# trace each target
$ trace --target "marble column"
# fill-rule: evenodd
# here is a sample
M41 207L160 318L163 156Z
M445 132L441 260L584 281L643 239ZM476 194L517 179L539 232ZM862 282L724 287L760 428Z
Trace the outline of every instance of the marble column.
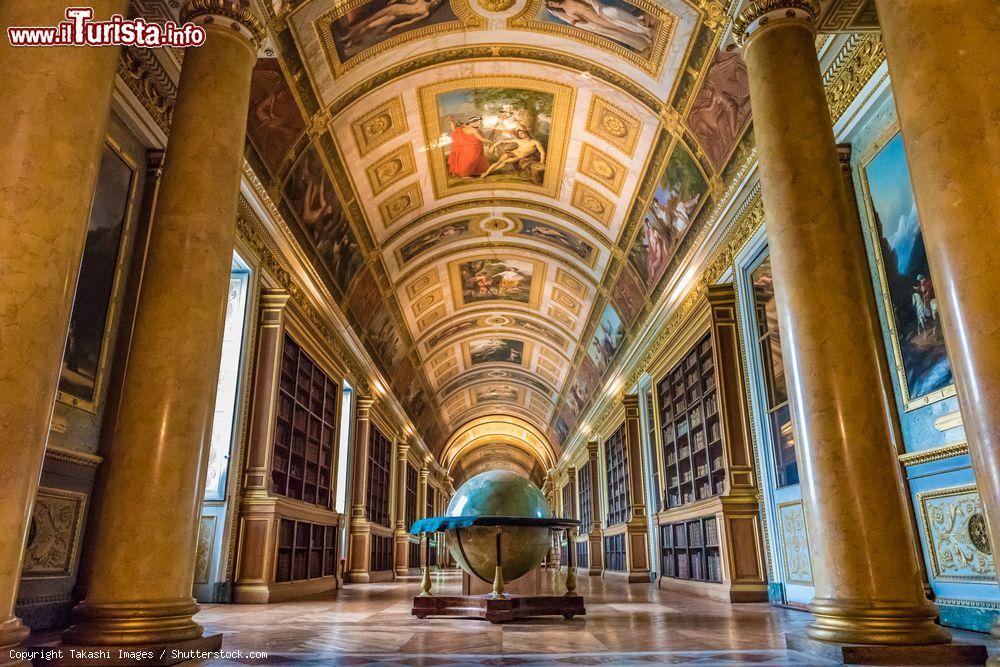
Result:
M396 500L394 530L394 567L396 576L405 576L409 574L409 539L408 526L406 521L407 505L407 480L409 465L408 458L410 446L404 439L398 443L396 451Z
M586 444L589 465L591 514L592 520L587 537L588 547L589 576L601 576L603 572L603 545L600 495L601 495L599 451L599 445L597 441L591 441Z
M358 397L352 463L352 485L348 534L348 558L349 568L346 579L351 583L367 583L369 579L370 541L371 534L366 512L368 465L371 431L371 409L375 401L370 397Z
M0 75L5 91L0 97L0 111L5 135L0 151L0 399L0 559L0 661L29 633L13 613L21 572L21 560L44 455L82 253L84 246L120 49L111 47L12 48L5 34L0 37ZM1 26L53 26L65 18L66 1L37 0L0 3ZM126 0L94 0L95 19L127 11Z
M263 29L254 16L235 2L191 0L182 11L182 20L201 23L208 34L203 46L186 50L150 238L116 427L102 469L99 504L91 530L93 559L86 598L73 610L72 625L63 635L64 644L81 646L177 646L189 641L199 646L217 645L222 637L202 638L203 628L191 619L199 608L191 596L197 535L209 448L235 230L251 73Z
M934 623L938 611L926 599L912 545L915 538L909 521L884 403L891 389L861 232L846 196L816 52L814 20L819 8L815 0L776 0L752 4L735 21L734 33L742 45L748 70L763 201L793 418L800 460L803 500L808 521L816 596L810 608L816 617L806 634L813 641L861 644L922 645L949 642L949 632Z
M996 286L996 271L1000 263L1000 204L995 191L1000 179L1000 55L995 41L1000 31L1000 9L995 0L970 0L960 3L906 0L876 1L901 132L946 343L953 371L971 459L994 545L1000 545L1000 291Z

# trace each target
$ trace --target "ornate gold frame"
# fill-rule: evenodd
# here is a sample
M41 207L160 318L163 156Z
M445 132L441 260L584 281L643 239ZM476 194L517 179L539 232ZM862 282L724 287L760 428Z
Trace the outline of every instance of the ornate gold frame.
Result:
M105 137L105 143L133 171L117 254L100 351L94 382L93 401L88 401L63 391L58 391L57 398L59 402L95 415L99 407L106 374L111 337L118 320L122 283L127 249L131 240L135 199L140 175L137 162L131 158L114 138L109 135Z
M466 0L449 0L457 20L407 31L383 41L376 45L362 51L345 61L340 60L332 34L332 22L374 0L349 0L323 13L313 21L313 28L319 37L327 61L334 79L389 50L406 43L430 36L472 29L484 29L487 25L487 21L471 9Z
M861 158L858 163L858 175L865 207L865 226L868 232L878 275L877 292L885 311L887 326L892 349L892 364L898 378L904 410L908 412L956 395L955 383L917 398L911 397L904 368L896 323L888 290L883 256L880 245L877 241L880 235L875 225L874 205L871 196L867 172L867 167L874 159L900 131L898 122L892 124Z
M509 255L504 258L525 263L532 264L532 281L528 303L503 299L485 299L466 304L463 296L461 276L459 265L464 263L488 259L500 259L495 253L490 255L478 255L454 260L448 263L448 271L455 312L468 308L490 303L506 303L538 310L540 305L542 292L546 276L546 265L542 262L525 256L514 254Z
M449 186L442 148L435 148L428 155L435 195L439 199L462 192L509 190L534 192L558 199L575 107L576 90L570 86L539 78L503 75L482 75L450 79L418 89L426 145L435 146L438 138L442 133L436 98L439 94L452 92L463 89L486 88L519 88L553 95L552 124L548 142L544 180L540 186L527 183L505 183L486 182Z
M592 46L608 52L628 62L652 77L658 77L661 72L666 53L680 19L660 5L649 0L628 0L628 3L657 19L661 23L655 35L651 54L649 58L644 58L631 50L606 37L596 35L575 27L542 21L536 18L542 8L543 0L528 0L523 11L507 21L507 28L559 36Z

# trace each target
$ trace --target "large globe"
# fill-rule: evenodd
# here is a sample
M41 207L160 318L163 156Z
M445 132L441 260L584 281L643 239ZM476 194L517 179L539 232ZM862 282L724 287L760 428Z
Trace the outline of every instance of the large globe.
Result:
M527 479L509 471L496 470L482 473L471 478L459 487L447 509L447 516L492 516L546 518L551 516L545 498L539 489ZM524 575L540 564L549 548L549 529L545 527L503 526L501 544L503 577L505 581L512 581ZM487 525L447 530L449 551L463 569L487 582L492 582L495 574L496 544L496 528Z

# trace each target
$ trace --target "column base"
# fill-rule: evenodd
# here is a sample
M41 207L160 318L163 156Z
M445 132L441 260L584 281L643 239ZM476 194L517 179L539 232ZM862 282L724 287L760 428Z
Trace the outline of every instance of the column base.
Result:
M15 665L29 665L30 660L12 657L11 652L23 648L22 642L30 635L30 629L22 623L18 617L12 616L0 624L0 667L7 667Z
M949 631L935 622L938 616L938 609L928 601L915 604L893 604L885 601L877 603L858 603L846 600L824 599L816 598L808 608L816 619L805 631L809 638L823 642L845 644L919 646L946 644L952 640Z
M603 569L599 567L591 567L586 568L585 575L593 577L600 577L603 573Z
M651 583L649 571L622 571L604 570L603 577L607 580L630 584L635 583L643 583L647 584Z
M207 660L214 656L198 655L221 651L223 637L221 632L181 641L148 644L140 645L131 644L113 645L77 645L65 643L46 646L33 647L34 650L46 650L56 654L50 659L40 658L33 661L35 667L101 666L114 667L121 665L148 667L172 665L194 660L198 661Z
M187 599L152 602L90 603L85 600L74 608L71 615L72 625L62 634L62 643L67 646L136 646L165 645L202 639L204 628L193 621L193 616L201 609L192 597Z
M983 665L987 658L985 645L959 643L955 642L927 645L887 645L855 644L820 641L812 638L802 631L785 634L786 645L789 649L841 664L862 665Z

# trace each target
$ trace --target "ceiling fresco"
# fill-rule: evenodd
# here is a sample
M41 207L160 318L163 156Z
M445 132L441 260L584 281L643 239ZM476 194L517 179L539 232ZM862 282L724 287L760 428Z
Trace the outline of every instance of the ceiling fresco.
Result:
M408 4L382 0L272 0L266 5L277 57L260 59L254 73L246 155L301 243L429 445L439 450L464 423L493 415L529 424L557 447L572 433L627 349L737 168L751 152L746 69L738 55L719 48L727 11L717 0L418 0ZM511 453L506 464L535 475L540 464ZM490 459L463 462L466 472Z

